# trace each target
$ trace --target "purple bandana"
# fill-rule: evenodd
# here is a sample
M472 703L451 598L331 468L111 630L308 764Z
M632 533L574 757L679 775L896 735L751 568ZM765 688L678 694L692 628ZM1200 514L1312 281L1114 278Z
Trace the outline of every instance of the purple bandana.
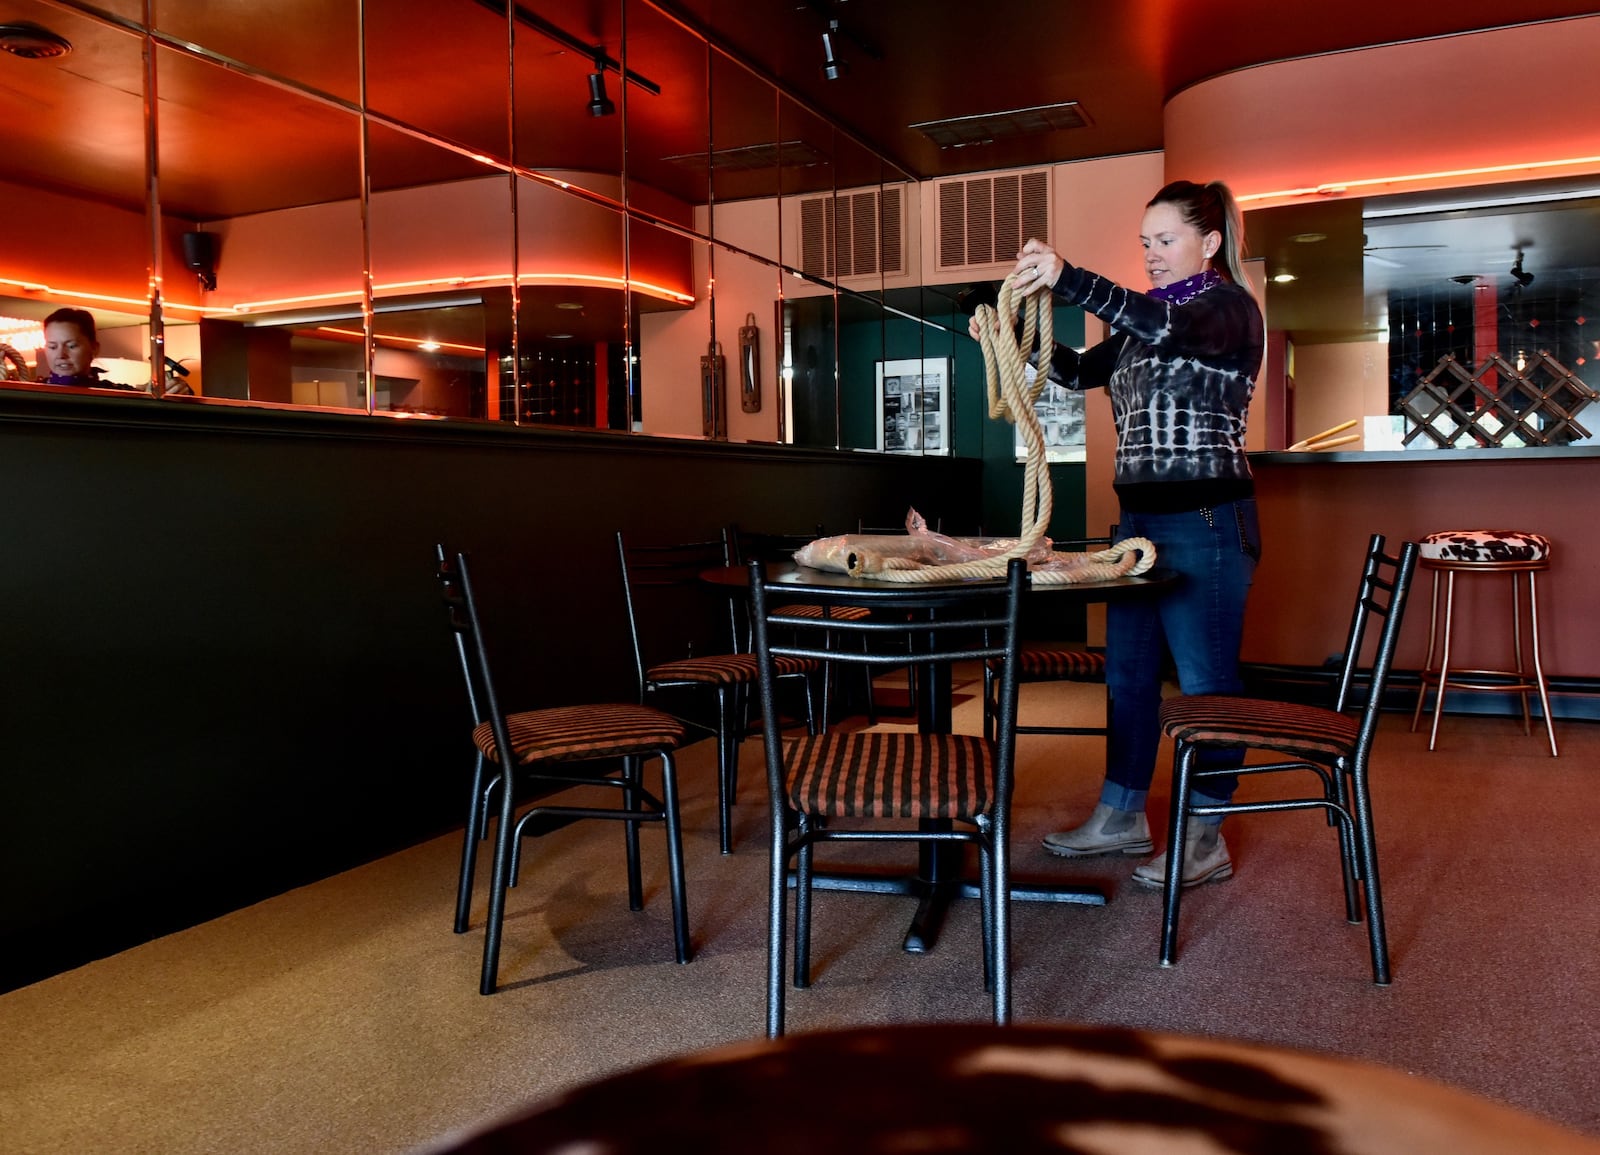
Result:
M1207 291L1223 283L1226 279L1214 269L1205 269L1201 273L1163 287L1153 288L1149 294L1153 298L1177 305L1185 304Z

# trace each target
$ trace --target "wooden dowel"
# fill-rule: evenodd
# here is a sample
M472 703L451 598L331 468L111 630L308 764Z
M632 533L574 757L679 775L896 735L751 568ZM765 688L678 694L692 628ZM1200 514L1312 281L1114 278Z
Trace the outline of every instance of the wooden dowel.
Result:
M1362 434L1351 434L1346 436L1323 441L1309 442L1300 442L1290 447L1288 451L1318 451L1362 440Z
M1299 451L1323 448L1330 444L1344 444L1359 438L1360 434L1331 441L1327 440L1338 434L1357 425L1359 419L1352 419L1334 427L1327 429L1291 445L1287 451Z

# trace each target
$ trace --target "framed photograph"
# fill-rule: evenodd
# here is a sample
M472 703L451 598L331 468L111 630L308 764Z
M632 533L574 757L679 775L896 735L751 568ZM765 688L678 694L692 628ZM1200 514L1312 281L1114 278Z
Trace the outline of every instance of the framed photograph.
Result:
M1086 422L1085 398L1082 392L1047 382L1034 406L1044 435L1047 463L1082 462L1086 460L1085 426ZM1014 434L1016 460L1026 460L1026 445L1018 429ZM1027 370L1030 388L1033 382L1034 370L1030 365Z
M877 447L880 451L938 455L949 454L949 392L950 362L948 358L877 361Z

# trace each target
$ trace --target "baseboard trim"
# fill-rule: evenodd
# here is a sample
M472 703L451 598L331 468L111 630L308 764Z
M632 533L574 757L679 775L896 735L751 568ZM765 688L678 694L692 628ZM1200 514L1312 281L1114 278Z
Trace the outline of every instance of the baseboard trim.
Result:
M1333 666L1306 666L1260 663L1243 663L1240 670L1248 693L1254 696L1327 705L1335 692L1339 670ZM1552 718L1557 720L1600 721L1600 678L1562 676L1547 678ZM1446 696L1444 713L1520 717L1520 705L1515 695L1451 690ZM1414 709L1420 685L1419 670L1392 670L1385 693L1384 710L1408 713ZM1536 696L1530 705L1533 718L1541 716Z

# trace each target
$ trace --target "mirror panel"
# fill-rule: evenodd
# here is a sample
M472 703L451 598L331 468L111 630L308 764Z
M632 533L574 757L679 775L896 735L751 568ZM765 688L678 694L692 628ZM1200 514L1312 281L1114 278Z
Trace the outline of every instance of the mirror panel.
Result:
M590 5L539 0L515 5L514 159L519 168L550 174L620 204L623 159L624 101L620 74L619 1ZM605 103L599 116L591 113L594 92L590 78L597 74Z
M169 0L153 0L153 28L159 33L256 70L312 88L355 106L361 101L359 40L362 5L359 0L283 0L269 4L174 3ZM164 104L170 97L163 86L159 96ZM142 22L142 12L134 17Z
M501 416L491 411L488 381L498 375L498 356L510 353L509 311L512 261L511 182L509 175L407 134L372 123L368 138L369 207L368 222L372 278L373 410L416 415L483 419ZM359 347L360 325L353 333Z
M199 315L200 390L206 396L367 410L361 346L352 357L344 330L360 330L363 303L360 117L339 105L263 82L176 49L157 46L160 188L166 240L163 263L168 310L177 316ZM191 247L199 243L207 254L203 272L186 270Z
M521 387L519 422L590 428L613 428L612 389L624 389L630 330L626 296L625 217L618 209L546 180L519 178L517 263L519 379Z
M503 5L472 0L435 0L425 5L367 4L363 8L367 66L366 87L368 110L487 157L503 161L511 159L508 84L511 70L510 25Z
M643 0L623 0L627 33L626 66L639 82L627 85L625 104L621 103L626 123L629 206L637 207L644 189L683 205L704 206L710 198L708 153L711 147L710 54L703 42Z
M701 369L711 329L711 301L707 289L712 263L711 245L703 239L632 218L628 228L631 283L630 301L637 324L637 389L632 416L635 431L664 436L702 437L711 427L703 401Z
M0 175L0 197L8 226L0 252L0 341L12 349L0 364L0 376L16 380L46 379L53 371L44 356L43 319L60 306L87 309L96 322L99 350L93 364L102 383L149 387L148 292L152 246L147 197L143 62L140 37L83 15L32 0L14 0L4 6L6 20L28 20L65 38L72 47L64 56L35 59L5 57L4 83L0 83L0 117L7 126L7 163Z

